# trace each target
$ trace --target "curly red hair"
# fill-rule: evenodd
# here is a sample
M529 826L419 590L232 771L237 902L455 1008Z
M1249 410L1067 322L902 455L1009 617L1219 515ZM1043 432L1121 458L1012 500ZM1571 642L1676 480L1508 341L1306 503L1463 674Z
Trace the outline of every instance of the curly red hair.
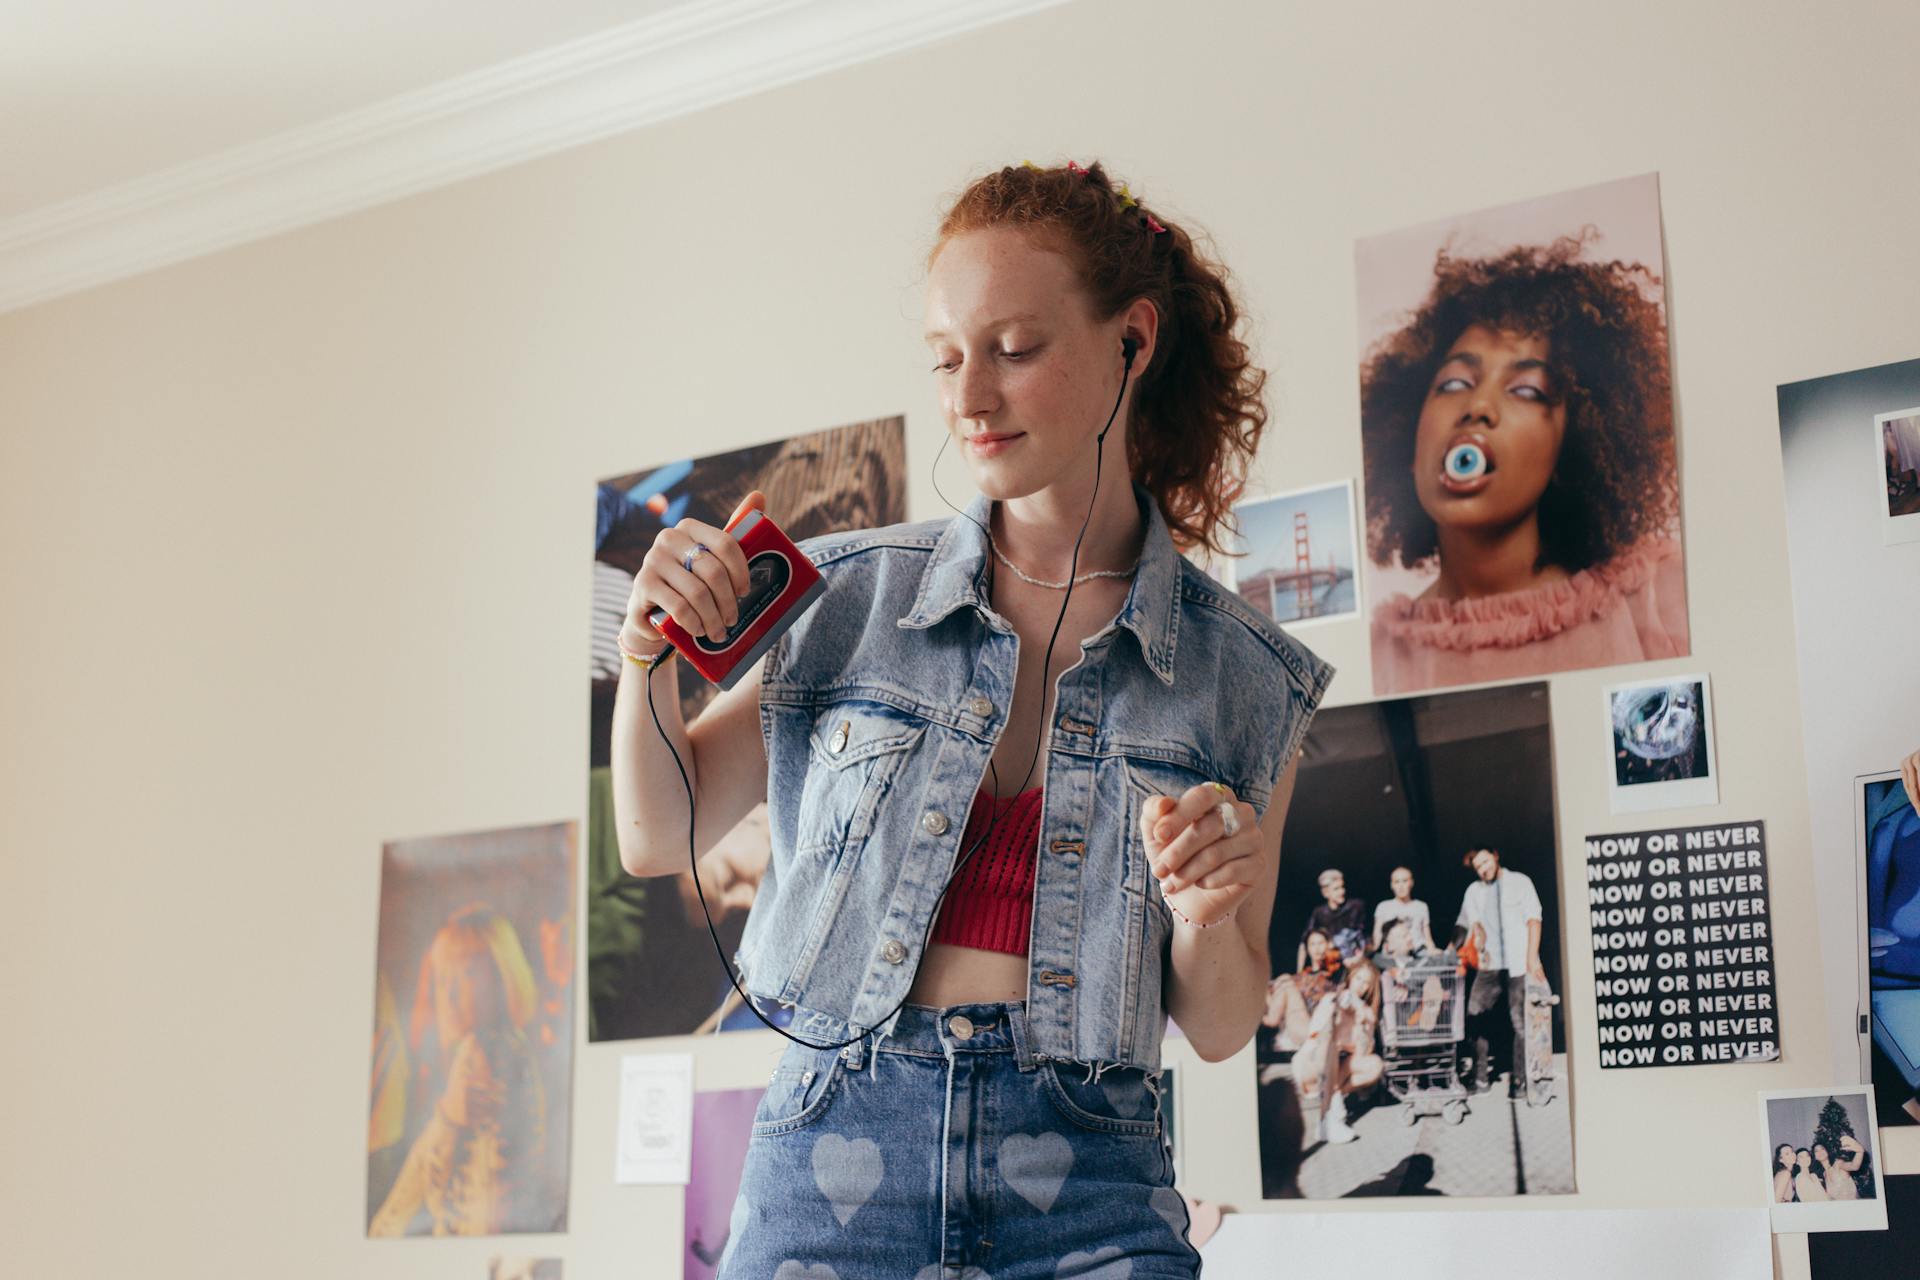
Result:
M1098 160L1084 169L1007 166L970 183L943 218L927 261L929 268L948 239L967 232L1006 225L1026 229L1073 262L1094 316L1110 319L1141 298L1151 299L1160 316L1159 336L1150 364L1138 373L1128 429L1130 473L1153 495L1180 550L1203 546L1216 553L1228 552L1220 530L1231 527L1231 507L1244 490L1246 473L1268 419L1261 397L1266 373L1251 364L1247 345L1233 333L1241 316L1223 266L1200 250L1189 233L1168 218L1152 215L1166 231L1154 233L1140 204L1125 207Z
M1363 367L1361 408L1369 554L1376 563L1418 567L1438 554L1436 527L1416 497L1413 464L1418 417L1438 366L1461 333L1473 324L1545 337L1554 384L1564 389L1566 429L1558 461L1538 507L1543 562L1574 572L1604 563L1645 536L1669 531L1676 522L1678 496L1665 323L1654 297L1661 279L1641 264L1580 259L1591 230L1541 246L1520 246L1492 258L1455 258L1443 249L1437 254L1432 291L1407 325L1374 345Z

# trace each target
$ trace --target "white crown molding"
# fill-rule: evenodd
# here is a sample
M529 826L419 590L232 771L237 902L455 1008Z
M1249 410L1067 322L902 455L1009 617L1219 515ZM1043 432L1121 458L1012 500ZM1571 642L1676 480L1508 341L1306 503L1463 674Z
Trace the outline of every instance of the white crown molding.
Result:
M0 313L309 224L1047 8L1067 0L700 0L658 14L142 178L0 221Z

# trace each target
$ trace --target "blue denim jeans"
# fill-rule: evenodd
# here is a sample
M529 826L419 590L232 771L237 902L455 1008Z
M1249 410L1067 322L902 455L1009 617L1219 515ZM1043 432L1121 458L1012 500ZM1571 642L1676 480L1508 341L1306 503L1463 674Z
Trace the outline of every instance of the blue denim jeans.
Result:
M1199 1276L1200 1256L1189 1244L1186 1202L1172 1187L1172 1167L1160 1115L1159 1077L1137 1068L1053 1062L1031 1053L1024 1002L962 1004L939 1009L907 1004L891 1033L834 1052L789 1043L757 1112L717 1280L1186 1280Z

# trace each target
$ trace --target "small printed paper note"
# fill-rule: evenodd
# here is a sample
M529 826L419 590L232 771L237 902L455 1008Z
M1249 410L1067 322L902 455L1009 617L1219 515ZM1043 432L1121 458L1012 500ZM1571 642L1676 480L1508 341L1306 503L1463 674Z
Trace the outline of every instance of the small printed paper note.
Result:
M619 1116L615 1179L618 1184L687 1184L690 1177L693 1066L691 1054L625 1055L621 1061Z

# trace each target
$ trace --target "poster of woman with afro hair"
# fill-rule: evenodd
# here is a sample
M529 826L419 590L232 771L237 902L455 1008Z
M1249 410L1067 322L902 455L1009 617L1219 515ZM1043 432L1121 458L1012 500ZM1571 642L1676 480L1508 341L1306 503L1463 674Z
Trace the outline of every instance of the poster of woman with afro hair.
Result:
M1357 243L1366 537L1374 694L1380 696L1683 656L1690 652L1656 174L1645 175L1377 236Z

